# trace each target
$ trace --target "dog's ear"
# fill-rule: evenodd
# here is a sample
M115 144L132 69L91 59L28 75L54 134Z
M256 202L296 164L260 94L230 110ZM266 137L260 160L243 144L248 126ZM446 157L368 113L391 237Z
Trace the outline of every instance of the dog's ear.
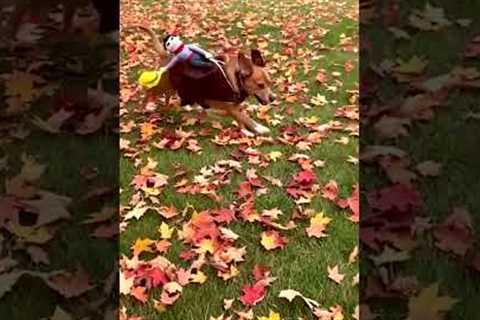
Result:
M245 77L249 77L253 73L252 62L241 53L239 53L238 56L238 67L241 74Z
M252 49L251 52L251 56L252 62L256 65L260 67L265 67L266 63L262 56L261 52L257 49Z

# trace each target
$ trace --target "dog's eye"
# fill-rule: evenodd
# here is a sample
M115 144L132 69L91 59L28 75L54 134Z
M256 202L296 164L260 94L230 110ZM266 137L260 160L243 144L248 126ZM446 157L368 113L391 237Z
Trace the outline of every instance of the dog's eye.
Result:
M265 84L263 83L257 83L257 85L260 89L264 89L265 88Z

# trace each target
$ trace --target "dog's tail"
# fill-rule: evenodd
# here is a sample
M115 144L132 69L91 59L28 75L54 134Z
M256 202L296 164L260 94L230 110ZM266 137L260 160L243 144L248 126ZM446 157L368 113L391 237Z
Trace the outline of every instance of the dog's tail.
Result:
M149 28L139 25L132 25L125 29L127 29L138 28L146 32L151 36L153 44L154 49L163 57L167 57L169 55L168 54L164 48L155 32Z

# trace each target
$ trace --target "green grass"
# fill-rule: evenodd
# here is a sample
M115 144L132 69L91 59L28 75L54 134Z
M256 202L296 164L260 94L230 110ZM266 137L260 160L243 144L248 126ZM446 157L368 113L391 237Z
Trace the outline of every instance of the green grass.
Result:
M437 161L443 164L443 172L439 177L422 179L418 184L425 201L425 215L432 218L432 223L441 223L454 206L465 206L471 211L478 244L478 212L480 208L478 198L473 191L478 189L478 167L473 163L478 163L478 156L472 151L478 149L478 132L480 125L479 121L466 121L465 117L468 112L478 110L478 93L473 90L454 90L450 95L444 107L438 109L433 120L427 123L417 122L412 126L409 137L400 140L397 145L408 152L413 164L429 160ZM425 79L450 72L455 66L465 66L480 67L478 59L463 59L462 55L466 45L474 35L480 31L480 24L475 14L480 8L480 4L472 1L454 4L444 1L429 1L431 5L444 8L446 16L451 20L462 19L472 19L472 24L467 29L455 24L439 32L421 32L407 26L407 18L413 7L423 9L427 1L404 1L401 6L402 21L398 27L408 31L411 36L411 40L394 40L390 32L376 25L366 26L364 30L374 47L371 55L361 56L361 67L367 68L370 62L379 63L385 59L409 58L415 55L423 57L428 60L428 64ZM423 287L433 282L440 282L441 292L460 299L452 310L452 319L474 319L478 317L478 304L480 300L479 274L469 270L462 260L437 250L434 246L431 234L419 239L419 246L412 259L396 270L403 275L415 275ZM391 302L376 301L372 305L372 310L380 314L381 319L404 319L407 311L406 306L400 303L394 309ZM366 168L361 178L366 190L386 184L384 178L378 176L378 171ZM405 93L406 85L393 84L386 80L379 91L386 101ZM365 137L361 140L367 142L369 131L364 129Z
M46 251L50 260L50 265L37 265L24 253L24 245L2 228L0 234L2 241L0 252L0 259L10 256L19 262L17 269L49 272L60 270L74 271L79 265L86 270L96 285L100 285L112 270L113 265L118 259L118 246L115 240L94 239L91 235L93 228L81 223L87 216L102 208L104 201L83 201L83 197L95 188L103 186L114 187L118 177L118 135L111 132L111 122L106 128L87 136L80 136L72 133L50 134L34 126L31 121L33 115L39 116L45 119L53 110L54 104L51 97L43 96L32 102L31 108L26 112L10 117L0 118L1 133L0 158L8 156L8 168L0 173L0 196L5 192L5 180L19 174L22 164L21 155L25 153L47 167L38 184L41 189L72 198L72 203L68 209L72 216L71 221L62 221L54 225L58 228L55 238L41 247ZM74 299L70 301L62 297L46 286L41 280L24 276L13 289L0 300L0 312L3 317L13 319L37 319L51 316L58 304L71 314L80 314L84 303ZM40 75L51 82L56 82L65 78L65 65L61 58L65 56L82 60L87 65L87 58L74 46L60 50L42 45L41 52L46 56L39 56L30 60L5 52L0 63L2 73L7 73L45 58L51 65L43 69ZM26 139L12 139L8 133L3 131L3 126L12 124L16 127L23 127L30 132ZM82 175L80 170L85 167L98 168L99 176L89 183ZM114 94L115 81L104 81L104 87ZM95 292L86 294L86 300L98 298L103 293ZM90 58L101 60L103 52L98 48ZM116 196L105 200L105 204L117 206ZM90 73L86 77L92 80L99 75ZM1 114L6 106L2 100L0 110ZM88 47L81 43L83 52ZM4 94L4 81L0 90ZM88 87L88 80L82 84Z
M357 243L358 227L346 219L346 212L317 196L309 207L317 211L324 211L333 220L328 230L329 237L321 239L307 238L305 231L306 223L300 223L296 229L284 232L290 241L284 250L267 253L260 244L261 226L236 221L231 228L241 236L236 242L236 246L247 246L246 262L238 266L242 274L227 282L217 278L212 269L205 269L209 279L202 285L190 284L184 289L181 299L164 313L158 313L150 302L143 306L132 298L123 297L121 303L126 306L129 314L143 316L145 320L156 319L173 319L196 320L205 319L222 314L223 298L238 298L241 293L241 287L252 281L251 270L255 264L263 264L272 268L272 276L279 278L268 291L266 299L254 309L257 316L266 315L269 309L278 311L284 319L296 319L301 316L307 319L314 319L311 313L299 300L291 304L277 297L281 290L290 288L300 291L306 296L318 300L325 309L338 304L344 308L345 317L349 318L358 302L358 289L351 284L353 276L358 272L358 265L348 265L348 256ZM309 91L305 96L306 103L317 94L324 95L329 101L337 100L336 104L331 103L307 110L298 103L290 104L283 100L268 113L286 115L279 127L273 127L272 137L278 137L280 126L291 124L300 117L317 116L322 124L334 119L335 108L348 104L347 90L356 89L358 74L357 69L347 74L343 69L344 63L351 59L357 65L357 55L353 53L339 51L340 34L357 38L357 22L340 16L338 22L324 21L321 15L315 16L320 9L314 4L304 5L297 1L282 1L281 5L275 1L229 1L221 10L212 5L207 6L206 24L215 24L215 28L226 30L228 37L239 37L244 45L247 34L236 25L236 21L243 21L247 15L255 14L260 19L267 17L264 23L253 29L256 36L270 35L267 59L283 49L280 23L285 16L309 16L302 22L302 28L313 30L320 25L330 30L324 39L319 39L329 50L321 52L321 58L311 61L312 70L305 76L300 58L289 57L288 62L298 63L298 69L293 82L304 82ZM356 166L346 162L349 155L357 156L357 138L351 136L349 145L338 144L333 141L346 134L332 133L324 142L305 152L314 160L325 160L325 168L314 169L321 185L332 179L337 180L342 198L350 195L352 185L358 181ZM148 156L158 162L158 172L172 176L176 164L189 171L188 177L193 177L201 167L211 165L219 160L230 159L230 154L237 148L229 146L218 146L211 142L212 136L198 139L203 149L201 154L194 154L186 150L169 151L152 148L139 156L145 165ZM221 188L219 192L224 198L223 203L216 203L202 196L181 195L171 186L165 188L160 197L161 203L182 209L190 204L198 210L226 206L236 199L235 193L240 182L244 181L244 173L232 176L232 183ZM158 228L162 220L157 214L148 213L139 220L131 221L126 231L121 234L120 252L128 256L132 255L130 248L137 238L159 239ZM274 150L283 152L282 158L265 168L256 168L258 174L275 176L287 185L294 174L300 170L298 165L285 160L291 155L300 151L275 141L274 145L261 146L257 149L265 154ZM258 197L255 202L257 210L278 208L284 212L286 221L292 214L296 204L287 195L284 188L269 186L268 194ZM120 161L120 181L122 190L121 203L126 206L132 194L129 184L137 171L130 159L122 157ZM340 71L343 85L338 87L338 92L328 92L316 82L315 77L319 68L325 69L328 75L335 71ZM132 119L138 124L148 121L148 116L142 113L139 106L132 104L128 106L129 113L121 120L125 123ZM339 264L340 270L346 274L344 284L337 285L327 278L327 266ZM166 257L176 264L183 265L178 258L178 254L185 246L176 239ZM181 125L180 110L166 114L172 121L166 128L176 128ZM139 137L137 129L123 136L134 146ZM213 40L200 36L186 41L198 41L208 48ZM276 75L281 75L286 64L269 61L279 69ZM233 23L221 18L226 11L236 17ZM210 126L208 122L188 129L193 131ZM230 119L221 119L225 127L233 126ZM315 50L308 40L300 47ZM293 115L287 116L284 110L293 106ZM148 11L151 2L143 1L144 8ZM136 68L128 70L130 76L135 77ZM235 310L243 309L238 301L234 305ZM328 2L328 7L335 7L335 2ZM352 8L355 2L349 1L348 8ZM243 160L243 167L248 169L248 164ZM152 297L158 297L160 292L154 292ZM209 34L206 29L199 34Z

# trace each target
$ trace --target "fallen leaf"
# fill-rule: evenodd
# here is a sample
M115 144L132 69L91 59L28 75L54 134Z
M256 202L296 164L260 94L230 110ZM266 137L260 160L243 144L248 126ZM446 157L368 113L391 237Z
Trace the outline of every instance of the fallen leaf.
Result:
M424 161L426 162L419 163L416 167L417 171L424 176L436 176L440 175L442 167L442 164L432 161Z
M152 240L147 238L148 239L137 239L135 243L132 247L133 252L134 256L138 256L143 252L153 252L153 248L150 246L152 245L156 242Z
M310 219L310 225L306 230L308 236L311 237L321 238L327 236L324 232L329 223L333 220L325 216L324 215L322 211L321 213L317 213L315 216Z
M259 320L282 320L280 314L272 311L271 309L268 317L263 316L259 317L256 318Z
M253 306L257 304L265 298L266 291L264 286L261 284L256 284L252 286L245 285L242 289L243 294L240 298L240 301L246 306Z
M286 238L281 235L276 231L266 231L261 233L261 243L263 247L267 250L271 250L284 248L287 242Z
M439 296L439 283L435 283L430 286L421 290L419 294L415 297L410 298L408 305L409 312L407 320L434 320L441 319L444 314L449 311L458 300L447 296Z
M327 267L328 271L328 278L332 280L338 284L340 284L343 280L345 276L344 274L340 274L339 271L338 265L333 266L335 267Z

